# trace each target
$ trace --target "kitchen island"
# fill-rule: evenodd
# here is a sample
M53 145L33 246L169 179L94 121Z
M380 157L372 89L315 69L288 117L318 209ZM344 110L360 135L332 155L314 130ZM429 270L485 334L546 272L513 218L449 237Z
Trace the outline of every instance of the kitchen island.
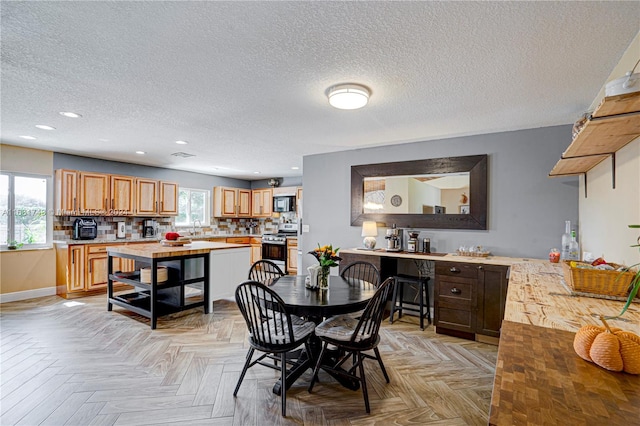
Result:
M250 249L247 245L198 241L183 246L167 247L155 243L108 247L108 311L115 305L128 309L150 319L152 329L157 328L157 317L202 306L206 314L213 310L213 300L232 297L236 286L247 277L250 254ZM113 271L114 258L132 259L136 265L136 270L132 272ZM136 287L135 292L115 295L113 286L114 280ZM160 282L158 275L158 267L165 268L166 277ZM143 272L149 272L148 280L143 277ZM147 267L149 271L141 271L140 267Z

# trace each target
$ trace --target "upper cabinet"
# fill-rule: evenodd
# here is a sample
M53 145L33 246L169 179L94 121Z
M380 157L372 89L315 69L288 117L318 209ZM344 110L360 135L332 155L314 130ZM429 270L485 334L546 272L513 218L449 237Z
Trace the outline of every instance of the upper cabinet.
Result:
M159 184L159 195L160 201L158 214L162 216L178 216L178 189L179 185L176 183L160 181Z
M272 213L272 206L273 202L272 189L268 188L269 189L264 189L252 190L252 217L271 217Z
M214 217L226 217L235 218L242 217L247 218L251 217L252 210L251 207L251 200L252 196L251 191L252 190L226 187L214 187L214 194L213 207Z
M605 97L593 114L589 117L585 125L565 151L560 159L549 174L550 177L574 175L585 173L609 156L615 156L615 152L640 136L640 92L636 92L617 96Z
M178 184L176 183L126 176L60 169L55 171L55 199L56 215L69 216L126 216L130 215L149 216L164 216L177 215L177 198Z

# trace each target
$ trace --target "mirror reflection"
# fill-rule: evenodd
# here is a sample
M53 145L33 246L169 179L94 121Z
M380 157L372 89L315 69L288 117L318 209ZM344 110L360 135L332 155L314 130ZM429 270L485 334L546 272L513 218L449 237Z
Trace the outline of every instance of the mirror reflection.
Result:
M395 176L365 177L363 184L363 213L434 214L469 214L470 189L470 177L468 171L459 173L451 173Z

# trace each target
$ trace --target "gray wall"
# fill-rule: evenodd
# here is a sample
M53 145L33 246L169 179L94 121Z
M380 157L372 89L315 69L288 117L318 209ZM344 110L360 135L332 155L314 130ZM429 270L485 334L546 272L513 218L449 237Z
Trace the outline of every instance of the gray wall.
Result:
M132 176L176 182L183 187L195 189L206 189L211 190L215 186L226 186L250 189L252 185L250 181L203 174L156 167L104 160L86 157L58 153L54 153L53 162L54 170L63 168L67 169Z
M311 231L301 235L302 253L306 253L319 243L346 248L362 246L361 227L350 226L350 166L355 165L440 157L488 154L488 229L484 231L454 230L424 230L420 235L431 237L433 251L452 252L461 245L482 245L496 255L519 257L547 258L550 248L559 248L565 220L577 223L578 213L578 177L549 178L548 174L558 160L571 139L571 125L550 127L405 144L307 156L303 160L303 185L304 189L303 224L309 225ZM381 228L377 239L378 247L386 247L385 228ZM309 255L302 255L303 269L316 261Z

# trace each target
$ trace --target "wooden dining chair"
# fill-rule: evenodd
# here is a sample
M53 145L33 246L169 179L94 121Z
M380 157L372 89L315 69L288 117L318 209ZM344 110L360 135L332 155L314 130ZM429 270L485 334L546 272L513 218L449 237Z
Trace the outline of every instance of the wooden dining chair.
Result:
M236 397L247 370L257 364L281 371L280 388L282 416L286 417L287 366L296 364L303 352L294 358L294 350L303 345L305 346L304 356L313 357L308 342L309 337L314 333L315 323L305 321L289 314L284 303L277 293L258 281L245 281L236 288L235 296L237 304L248 327L250 348L247 354L245 363L233 394ZM266 358L274 359L280 362L272 364L262 361ZM252 360L255 350L263 353L256 360Z
M264 283L272 279L280 277L286 274L281 270L279 266L272 261L268 260L259 260L252 264L248 275L248 279Z
M394 286L395 280L390 277L381 284L373 297L368 303L361 317L357 319L349 315L340 315L331 317L316 326L315 334L323 343L322 349L316 363L308 391L311 392L315 383L320 368L333 374L352 380L360 382L362 389L367 414L370 410L363 360L368 359L376 359L388 384L390 381L378 349L380 339L378 333L385 309L387 299ZM333 365L322 364L329 344L336 346L340 355ZM347 370L342 366L351 360L351 365ZM374 355L363 352L373 350Z
M371 284L377 288L380 282L380 273L376 266L369 262L363 261L355 261L346 266L340 275L347 280L352 279L360 280Z

